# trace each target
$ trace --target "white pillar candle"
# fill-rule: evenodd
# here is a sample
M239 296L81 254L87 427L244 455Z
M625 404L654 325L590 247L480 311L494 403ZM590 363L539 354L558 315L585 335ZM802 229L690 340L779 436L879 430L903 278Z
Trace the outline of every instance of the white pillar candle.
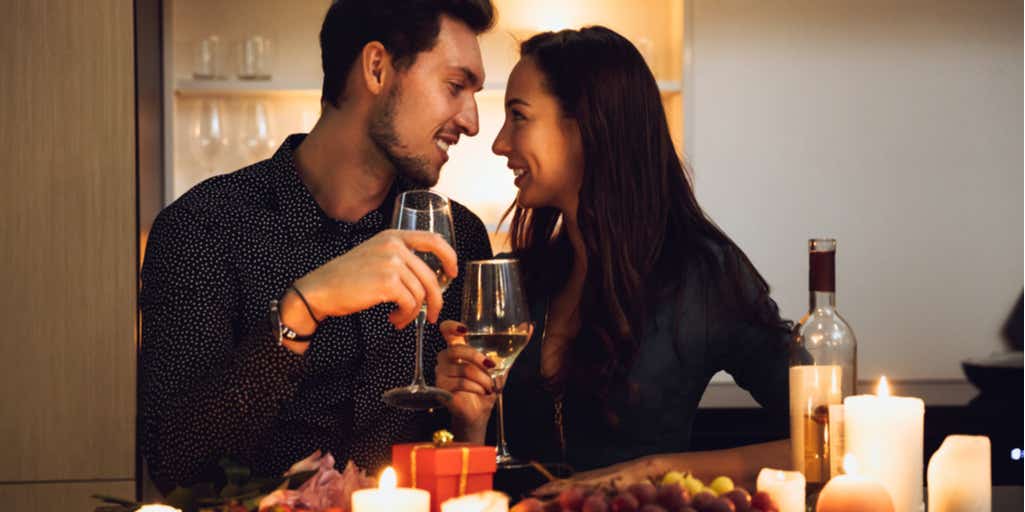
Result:
M929 512L991 512L991 448L989 438L984 436L951 435L947 437L930 459L927 474Z
M856 456L862 474L880 482L891 495L895 510L902 512L918 512L923 510L923 438L924 402L919 398L890 396L888 385L884 376L880 381L876 395L860 395L848 397L844 400L845 438L846 452Z
M426 512L430 511L430 493L424 490L409 488L396 488L396 478L395 470L389 467L382 472L377 489L363 489L355 491L351 496L352 512L389 512L393 511Z
M805 491L806 481L802 473L798 471L786 471L768 468L762 468L758 475L756 485L757 491L767 493L778 508L779 512L805 512Z
M509 498L505 494L495 491L485 491L478 493L472 494L450 499L441 504L441 512L508 512L509 508L508 506Z

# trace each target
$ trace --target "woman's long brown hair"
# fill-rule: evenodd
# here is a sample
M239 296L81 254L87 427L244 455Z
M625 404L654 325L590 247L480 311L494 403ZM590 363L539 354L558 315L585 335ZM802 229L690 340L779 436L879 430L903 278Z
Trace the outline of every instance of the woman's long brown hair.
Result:
M564 114L578 122L583 147L584 167L577 217L586 251L588 270L580 304L581 332L567 348L553 386L581 389L605 403L612 388L625 382L654 307L682 286L687 269L697 264L721 293L752 321L784 329L773 306L767 312L768 286L739 248L703 212L696 200L686 168L674 148L656 80L638 50L625 38L605 27L596 26L538 34L521 44L521 58L531 58L544 75L544 87L557 98ZM523 261L528 289L534 300L557 293L565 284L572 266L573 254L560 223L561 213L552 207L525 209L513 204L510 235L513 252Z

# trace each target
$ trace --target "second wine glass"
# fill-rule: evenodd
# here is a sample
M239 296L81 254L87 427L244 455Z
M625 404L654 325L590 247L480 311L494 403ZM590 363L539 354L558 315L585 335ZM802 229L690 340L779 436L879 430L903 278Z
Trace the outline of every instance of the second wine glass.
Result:
M441 236L445 241L454 247L454 233L450 205L448 199L438 194L424 190L415 190L402 193L397 197L391 226L396 229L434 232ZM451 393L442 389L426 385L423 369L423 333L426 320L426 304L423 304L415 320L416 337L416 354L414 380L409 386L390 389L383 394L382 401L394 407L415 410L431 409L445 404L452 399ZM437 276L440 287L443 293L451 280L445 272L437 256L429 252L415 252Z
M498 466L508 468L521 463L511 455L506 444L504 424L503 391L506 375L516 358L529 341L533 328L530 319L529 308L522 284L519 263L514 259L493 259L468 262L465 269L461 319L469 332L464 336L468 344L496 364L489 372L497 392L497 432L498 442L496 460Z

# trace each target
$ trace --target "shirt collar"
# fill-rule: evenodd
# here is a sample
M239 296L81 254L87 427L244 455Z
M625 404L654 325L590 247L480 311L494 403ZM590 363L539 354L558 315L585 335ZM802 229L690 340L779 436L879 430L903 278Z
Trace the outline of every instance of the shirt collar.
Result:
M394 180L388 194L379 206L354 223L349 223L331 218L322 210L303 182L298 168L295 162L295 152L306 136L305 134L295 134L288 136L270 160L271 166L275 173L274 193L278 209L281 214L290 234L299 239L325 229L334 230L346 237L362 233L376 233L390 226L395 198L400 192L414 188L400 179Z

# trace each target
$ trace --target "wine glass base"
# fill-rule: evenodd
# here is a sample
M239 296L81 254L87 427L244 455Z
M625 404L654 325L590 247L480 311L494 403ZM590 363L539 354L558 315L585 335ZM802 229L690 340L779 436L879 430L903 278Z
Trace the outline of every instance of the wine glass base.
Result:
M496 464L499 469L515 469L529 466L530 464L514 457L508 454L498 454L496 457Z
M427 410L446 405L452 399L453 395L445 390L436 387L426 386L411 385L406 387L394 388L383 393L382 398L383 402L393 407L410 410Z

